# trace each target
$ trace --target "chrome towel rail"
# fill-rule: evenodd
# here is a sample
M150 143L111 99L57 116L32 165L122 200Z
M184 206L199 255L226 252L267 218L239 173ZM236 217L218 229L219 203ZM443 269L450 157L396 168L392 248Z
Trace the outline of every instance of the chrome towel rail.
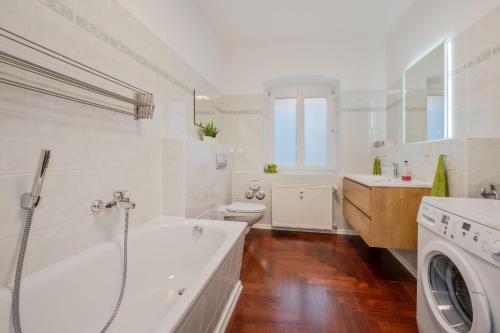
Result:
M86 82L33 62L24 59L0 50L0 63L67 85L93 93L100 96L132 105L133 109L129 110L119 107L108 105L90 100L53 90L0 76L0 83L37 92L59 98L127 115L132 116L136 119L151 119L154 112L154 102L152 94L96 69L61 54L39 44L29 40L6 29L0 27L0 36L9 41L55 60L63 64L77 69L86 75L90 74L92 79L104 80L108 83L125 88L132 97L125 96L121 93L102 88L94 84Z

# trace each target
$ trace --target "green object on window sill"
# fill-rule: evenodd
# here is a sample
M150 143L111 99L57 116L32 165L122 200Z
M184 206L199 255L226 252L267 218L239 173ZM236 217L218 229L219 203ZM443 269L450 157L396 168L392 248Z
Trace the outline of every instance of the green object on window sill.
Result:
M267 164L264 169L264 173L268 173L275 174L278 172L277 169L277 165L275 164Z

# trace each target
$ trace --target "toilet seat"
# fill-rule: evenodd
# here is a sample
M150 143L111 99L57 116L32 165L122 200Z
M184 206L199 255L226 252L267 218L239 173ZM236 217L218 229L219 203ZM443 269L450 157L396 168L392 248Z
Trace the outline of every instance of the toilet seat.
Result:
M250 228L264 217L266 208L265 205L260 204L239 202L235 202L228 205L219 206L217 209L217 214L219 220L227 221L231 221L246 222L248 226L247 231Z
M260 204L248 203L238 202L234 202L229 205L226 206L226 210L229 212L238 213L260 213L264 212L266 207L264 205Z

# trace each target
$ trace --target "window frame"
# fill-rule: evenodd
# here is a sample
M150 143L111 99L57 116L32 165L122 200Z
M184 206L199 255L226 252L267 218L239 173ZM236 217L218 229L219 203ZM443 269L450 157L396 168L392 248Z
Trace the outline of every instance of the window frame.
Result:
M296 127L296 164L293 166L277 165L281 173L299 173L326 174L335 172L336 142L336 119L337 101L335 89L323 87L297 86L287 88L277 89L268 93L269 101L268 125L269 147L269 161L275 161L275 115L274 100L279 99L294 98L297 100ZM324 166L305 166L305 133L304 100L308 98L325 98L327 102L327 164Z

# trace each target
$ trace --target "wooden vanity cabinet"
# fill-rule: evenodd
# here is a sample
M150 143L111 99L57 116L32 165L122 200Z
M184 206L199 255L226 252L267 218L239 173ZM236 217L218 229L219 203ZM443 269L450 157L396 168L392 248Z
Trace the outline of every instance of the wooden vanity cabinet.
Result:
M344 196L343 203L343 209L344 217L361 236L368 246L372 247L402 249L417 249L417 214L422 197L430 194L430 188L396 187L372 187L344 178L343 183Z

